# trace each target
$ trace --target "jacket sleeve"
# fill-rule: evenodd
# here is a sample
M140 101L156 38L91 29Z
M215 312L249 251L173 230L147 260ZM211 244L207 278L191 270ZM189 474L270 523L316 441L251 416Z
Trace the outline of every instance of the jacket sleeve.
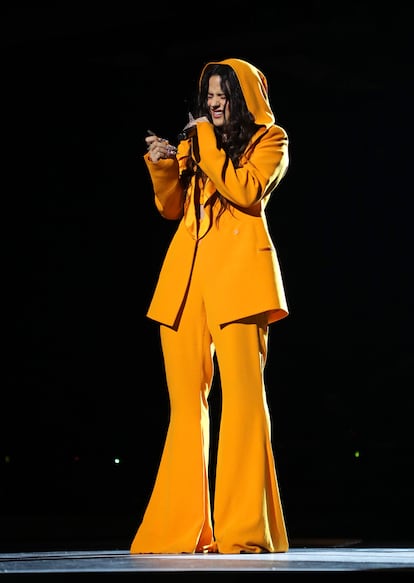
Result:
M235 168L222 149L217 148L213 125L208 122L199 122L197 126L197 138L194 138L193 155L197 163L216 186L218 192L232 203L242 208L248 208L256 205L274 190L287 171L289 162L288 149L288 136L284 129L276 125L271 126L268 130L262 128L253 136L252 141L241 161L241 167Z
M179 163L177 159L159 160L159 163L154 163L150 160L148 152L144 156L144 160L150 175L151 181L153 186L155 203L157 209L162 216L167 219L174 220L180 219L183 214L184 193L179 178Z

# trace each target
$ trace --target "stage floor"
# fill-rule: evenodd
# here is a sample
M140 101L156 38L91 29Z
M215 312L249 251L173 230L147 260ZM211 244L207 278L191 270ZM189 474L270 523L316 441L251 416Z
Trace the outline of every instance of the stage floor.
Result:
M351 546L309 547L290 548L287 553L251 555L219 555L215 554L177 555L159 555L155 554L131 555L127 550L65 551L9 553L0 554L0 575L53 575L54 581L59 574L115 574L119 577L123 574L147 575L147 581L150 575L179 575L181 581L184 576L197 574L197 581L203 575L218 574L238 574L237 581L252 574L256 580L258 575L275 575L279 573L312 573L367 572L408 573L414 571L414 548L389 547L355 548Z

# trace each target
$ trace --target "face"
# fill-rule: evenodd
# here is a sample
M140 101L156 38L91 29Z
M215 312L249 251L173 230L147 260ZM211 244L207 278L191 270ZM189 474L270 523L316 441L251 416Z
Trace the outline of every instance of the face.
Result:
M212 75L209 80L209 86L208 90L207 103L212 119L213 124L216 126L223 126L230 118L230 107L226 97L221 88L221 77L218 75Z

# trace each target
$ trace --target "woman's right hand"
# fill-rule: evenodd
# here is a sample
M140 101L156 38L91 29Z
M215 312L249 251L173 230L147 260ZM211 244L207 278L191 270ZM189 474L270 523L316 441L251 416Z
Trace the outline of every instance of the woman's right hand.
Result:
M150 159L153 163L158 163L160 159L171 159L175 158L177 152L177 148L169 143L168 140L159 137L152 132L148 130L149 135L145 137L148 152Z

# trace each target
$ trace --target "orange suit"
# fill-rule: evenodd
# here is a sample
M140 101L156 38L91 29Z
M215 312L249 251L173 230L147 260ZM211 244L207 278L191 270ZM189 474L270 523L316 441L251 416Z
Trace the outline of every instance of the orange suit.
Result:
M259 126L236 169L222 149L218 149L213 125L207 121L197 123L197 136L179 143L176 158L152 163L147 154L144 158L153 184L156 207L163 218L180 221L166 254L148 311L147 316L159 323L170 405L170 422L153 490L142 520L131 544L131 553L253 552L282 552L288 550L288 540L279 491L271 443L271 426L263 377L267 355L268 325L289 315L277 254L268 229L265 210L271 194L285 174L288 166L288 138L285 130L276 124L268 99L266 78L257 68L240 59L228 59L221 62L230 65L237 74L248 108ZM210 448L208 398L214 375L214 353L220 370L222 403L214 488L209 481ZM179 178L188 156L192 156L208 178L203 182L194 178L185 194ZM217 191L232 204L216 222L219 205Z

